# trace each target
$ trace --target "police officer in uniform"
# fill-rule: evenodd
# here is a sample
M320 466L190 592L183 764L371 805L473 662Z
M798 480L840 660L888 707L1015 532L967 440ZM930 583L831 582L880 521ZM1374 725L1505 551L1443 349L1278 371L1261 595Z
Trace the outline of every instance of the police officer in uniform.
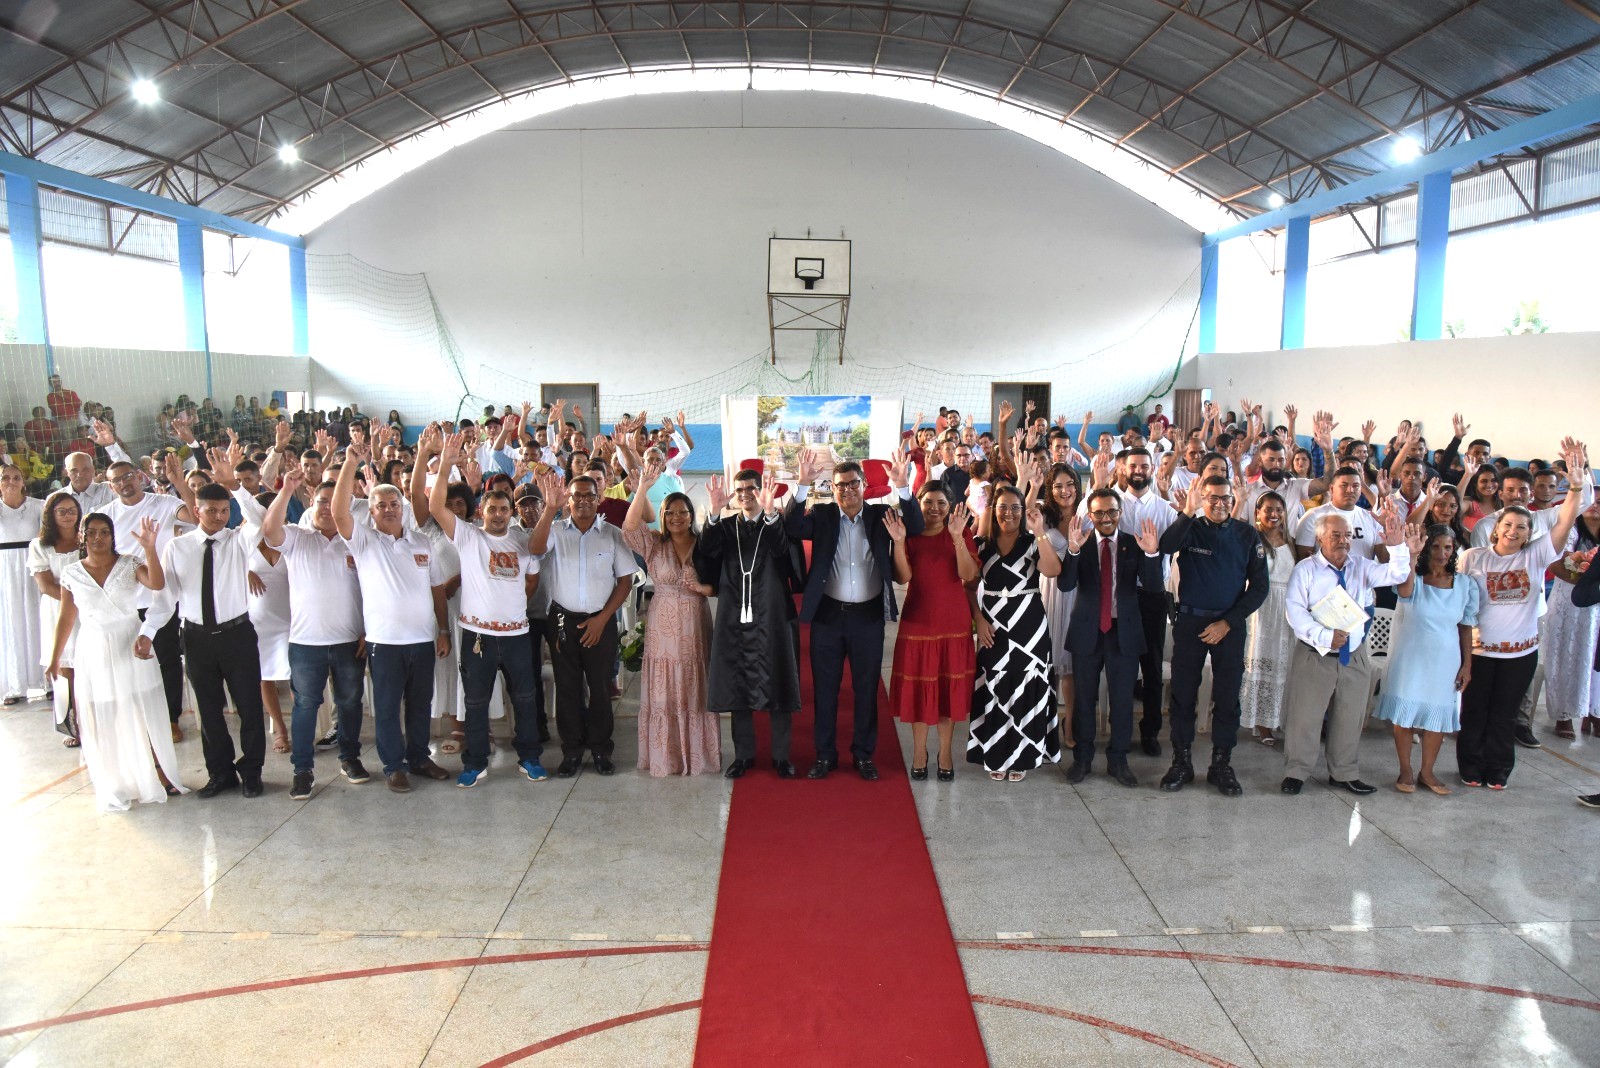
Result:
M1233 499L1228 479L1217 475L1192 483L1184 511L1160 538L1160 552L1177 556L1179 576L1178 614L1174 622L1169 713L1174 754L1172 764L1160 783L1162 790L1177 791L1194 778L1190 755L1195 732L1197 699L1205 658L1210 655L1213 681L1212 760L1206 779L1227 797L1243 793L1230 763L1239 723L1247 618L1266 601L1270 581L1264 546L1253 526L1231 517Z

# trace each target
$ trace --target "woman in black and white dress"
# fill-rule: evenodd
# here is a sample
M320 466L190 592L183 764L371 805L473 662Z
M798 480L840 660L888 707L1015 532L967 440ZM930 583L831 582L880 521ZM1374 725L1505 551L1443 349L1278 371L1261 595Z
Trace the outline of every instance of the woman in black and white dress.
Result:
M1047 616L1039 590L1041 576L1051 579L1060 574L1060 559L1049 540L1044 514L1036 501L1030 507L1015 486L996 487L977 547L981 573L974 595L978 643L977 670L969 728L967 761L985 766L994 780L1021 781L1027 771L1060 760L1059 726L1052 674L1051 643Z

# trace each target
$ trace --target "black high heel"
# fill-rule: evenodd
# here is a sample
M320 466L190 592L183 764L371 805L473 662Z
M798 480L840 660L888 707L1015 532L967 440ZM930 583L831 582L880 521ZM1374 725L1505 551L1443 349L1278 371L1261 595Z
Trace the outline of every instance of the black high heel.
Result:
M926 781L928 773L926 763L921 767L912 767L909 772L909 776L912 781Z
M955 776L953 767L948 769L941 767L937 768L937 779L941 782L952 782Z

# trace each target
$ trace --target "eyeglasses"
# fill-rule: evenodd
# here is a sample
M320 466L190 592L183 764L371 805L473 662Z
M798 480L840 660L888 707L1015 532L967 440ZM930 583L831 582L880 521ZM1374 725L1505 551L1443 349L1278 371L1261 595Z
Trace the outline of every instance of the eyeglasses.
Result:
M995 511L1001 514L1020 514L1023 510L1022 506L1018 505L1003 505L995 507Z
M586 492L584 493L575 493L570 495L570 499L574 501L593 501L598 499L599 495L592 492Z
M683 517L686 518L691 514L685 509L668 510L662 514L666 517L675 518Z
M1093 519L1113 519L1118 518L1121 510L1113 509L1111 510L1093 510L1088 513Z
M129 481L136 478L136 472L130 471L121 475L112 477L108 479L108 483L115 484Z
M1231 496L1214 496L1206 495L1201 498L1202 502L1208 504L1228 504L1231 500Z
M836 481L832 484L836 490L849 490L858 491L862 484L862 480L858 478L856 479L841 481Z

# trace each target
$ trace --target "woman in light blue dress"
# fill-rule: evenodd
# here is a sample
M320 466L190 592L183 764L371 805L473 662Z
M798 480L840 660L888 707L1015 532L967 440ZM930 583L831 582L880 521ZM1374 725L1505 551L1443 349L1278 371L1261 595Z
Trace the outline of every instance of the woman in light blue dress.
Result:
M1382 693L1373 716L1391 722L1400 770L1396 788L1403 793L1413 793L1417 782L1439 795L1451 793L1434 775L1433 766L1446 735L1460 730L1460 696L1470 677L1473 628L1477 622L1480 600L1478 583L1456 574L1458 546L1450 527L1438 523L1423 531L1411 527L1406 538L1413 555L1413 574L1396 588L1399 601ZM1422 743L1421 766L1414 780L1411 767L1413 735L1420 732Z

